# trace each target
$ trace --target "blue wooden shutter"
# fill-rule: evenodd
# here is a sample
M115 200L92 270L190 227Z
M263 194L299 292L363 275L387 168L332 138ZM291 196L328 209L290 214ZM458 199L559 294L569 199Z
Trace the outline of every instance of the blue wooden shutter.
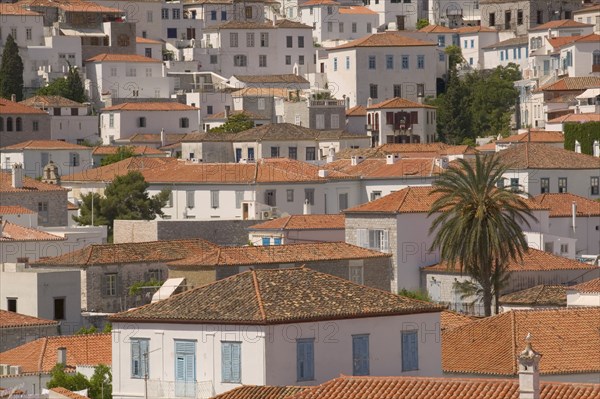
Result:
M176 380L191 381L195 381L195 353L196 345L195 341L175 341L176 361Z
M270 244L270 237L263 237L262 240L262 245L265 246L269 246Z
M407 332L402 332L402 370L405 371L418 370L418 331L411 331Z
M141 373L140 344L140 340L131 340L131 354L132 358L131 369L131 377L140 377Z
M310 380L314 380L314 341L310 341L305 343L305 358L306 368L305 373L306 379Z
M232 348L231 343L222 343L222 382L230 382L232 378L231 356Z
M353 374L358 376L363 375L369 375L369 349L368 336L363 335L359 336L353 336Z
M303 340L297 342L297 381L305 381L314 380L314 341L310 340Z
M231 374L232 382L241 382L241 343L232 343L231 356Z

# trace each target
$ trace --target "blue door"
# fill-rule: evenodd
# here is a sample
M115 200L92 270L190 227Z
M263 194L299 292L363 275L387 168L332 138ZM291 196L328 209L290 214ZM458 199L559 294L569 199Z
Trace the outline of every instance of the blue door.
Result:
M241 160L242 156L242 149L240 148L236 148L235 158L235 162L237 163Z
M195 349L196 345L195 341L175 341L175 396L180 397L196 397L195 387L196 389L195 362Z
M370 374L369 367L369 335L356 335L352 337L353 361L353 375L358 376L365 376Z

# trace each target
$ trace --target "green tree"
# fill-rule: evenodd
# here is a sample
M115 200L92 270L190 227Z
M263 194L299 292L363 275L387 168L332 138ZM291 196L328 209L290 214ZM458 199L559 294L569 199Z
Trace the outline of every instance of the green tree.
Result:
M575 142L578 141L581 145L581 150L583 154L593 155L593 146L595 141L600 141L600 122L588 122L584 123L567 123L564 127L564 148L573 151L575 150Z
M403 296L414 299L430 302L432 301L430 296L429 295L426 291L420 290L412 291L404 288L398 292L398 295Z
M428 19L424 18L422 19L418 19L416 25L416 29L419 30L427 26L429 26L429 23Z
M484 156L477 155L474 161L459 159L456 166L447 170L434 184L433 194L439 195L432 205L429 216L437 214L430 228L430 234L435 234L431 250L440 250L440 257L452 268L458 267L481 286L485 316L490 316L493 297L498 294L501 282L507 272L506 266L509 261L521 259L528 247L527 242L519 223L528 226L530 221L535 219L527 203L517 194L509 190L497 189L498 182L503 180L503 174L508 170L508 166L501 163L496 155Z
M80 209L81 215L72 218L81 225L91 225L91 198L94 197L94 225L107 224L109 237L112 237L114 219L135 220L152 220L158 215L163 215L162 209L166 204L170 195L170 190L166 189L151 198L147 192L148 184L141 173L137 171L131 171L125 175L119 176L106 186L104 197L100 197L96 194L89 194L81 197L82 201Z
M446 92L433 101L433 105L438 106L437 119L437 128L438 136L442 141L452 144L459 144L466 138L474 136L471 127L471 114L465 111L470 109L471 99L469 85L463 80L458 78L458 74L456 70L450 70L450 76L448 86Z
M89 381L89 387L88 396L92 399L112 399L112 376L110 368L106 365L101 364L96 366L93 374Z
M131 157L135 156L135 152L133 146L120 146L114 154L111 154L103 158L101 162L101 166L104 166L118 162Z
M82 327L74 334L77 335L86 335L93 334L97 333L97 328L94 326L90 326L89 328L83 327Z
M444 52L448 57L448 63L449 71L456 71L458 65L462 64L463 60L462 51L460 47L455 45L450 45L445 48Z
M2 56L2 61L0 65L0 97L10 100L13 93L16 97L16 101L21 101L23 98L23 88L24 84L23 79L23 73L24 67L23 62L20 56L18 47L13 37L9 34L6 39Z
M73 391L77 391L90 388L89 382L83 374L79 373L74 374L65 372L65 366L62 364L58 364L51 370L51 378L46 385L47 388L63 387L64 388Z
M69 64L69 70L67 76L56 79L46 86L38 90L35 94L42 95L50 95L59 96L82 103L87 101L87 98L83 84L77 68Z
M243 131L250 129L254 127L254 123L247 114L243 113L233 115L229 116L226 122L221 126L210 129L210 132L225 133L235 133Z

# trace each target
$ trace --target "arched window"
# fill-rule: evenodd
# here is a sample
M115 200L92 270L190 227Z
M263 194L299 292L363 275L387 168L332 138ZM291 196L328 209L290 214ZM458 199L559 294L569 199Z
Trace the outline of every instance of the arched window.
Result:
M379 131L379 114L377 113L375 113L375 118L374 122L375 126L375 130Z
M3 132L4 130L4 118L0 117L0 132Z
M371 125L372 121L371 123L372 120L371 117L371 113L368 113L367 118L367 124Z
M6 131L10 131L9 132L13 131L13 122L12 117L8 117L6 123Z
M22 131L22 119L21 117L17 117L16 120L16 131L18 132Z

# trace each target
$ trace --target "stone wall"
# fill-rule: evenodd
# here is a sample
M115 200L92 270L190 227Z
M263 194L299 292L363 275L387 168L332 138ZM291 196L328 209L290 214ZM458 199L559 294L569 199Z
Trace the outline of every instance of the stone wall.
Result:
M42 326L33 326L10 328L0 328L0 352L3 352L29 342L43 337L59 335L59 325L46 325Z
M256 220L166 220L143 221L115 220L114 227L114 243L138 242L166 240L200 238L207 240L219 245L225 245L229 246L238 245L246 245L248 242L248 233L247 228L260 222Z
M37 213L39 202L48 202L48 214L47 221L43 221L39 216L38 221L39 226L46 226L50 227L59 226L68 226L68 212L67 208L68 194L68 190L61 190L59 191L42 191L20 192L3 192L0 196L0 206L22 206Z

